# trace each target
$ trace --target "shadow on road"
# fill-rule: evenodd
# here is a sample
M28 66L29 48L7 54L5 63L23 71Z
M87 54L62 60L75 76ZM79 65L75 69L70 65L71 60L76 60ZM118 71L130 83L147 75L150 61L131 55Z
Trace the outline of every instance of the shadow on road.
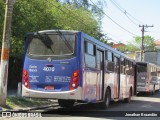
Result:
M60 108L49 110L45 112L42 113L42 115L46 116L50 115L53 116L74 117L91 117L96 118L113 117L125 117L126 113L129 114L138 113L136 114L141 114L142 112L148 114L153 113L157 113L159 110L160 105L158 106L157 107L157 103L145 101L134 101L134 100L130 102L132 103L125 103L122 101L116 102L112 102L110 108L105 110L100 109L97 105L98 104L78 104L71 108Z
M152 93L148 93L144 92L140 93L137 94L137 97L149 97L156 98L160 98L160 91L156 91L154 95Z

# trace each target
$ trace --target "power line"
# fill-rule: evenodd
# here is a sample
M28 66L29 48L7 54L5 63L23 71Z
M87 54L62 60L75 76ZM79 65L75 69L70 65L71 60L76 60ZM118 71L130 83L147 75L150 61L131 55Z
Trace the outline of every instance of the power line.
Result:
M138 24L133 21L127 14L129 13L114 2L115 1L110 0L112 4L124 14L134 25L138 26Z
M64 13L68 13L67 12L61 9L57 6L47 0L46 1L59 10ZM87 25L78 19L74 18L75 20L85 25L86 27ZM68 11L73 14L76 15L74 13L69 10L69 9L65 7L67 10ZM73 17L73 16L72 15L72 17ZM74 17L75 17L75 16L74 15Z
M123 8L117 3L113 0L110 0L113 5L117 8L123 13L124 13L129 20L134 24L137 26L139 25L133 21L130 17L131 17L136 21L139 23L143 24L144 23L134 17L130 14Z
M137 36L137 35L133 33L126 29L116 22L110 17L101 9L91 0L90 0L92 3L93 4L100 10L101 10L104 15L106 16L114 23L122 29L131 34L132 35Z
M68 13L65 11L61 9L55 5L47 0L46 1L59 10L64 13ZM67 7L64 7L66 10L73 14L72 15L76 15L76 17L80 17L76 14L70 10ZM110 38L113 41L117 43L119 43L119 42L117 42L115 39L112 38ZM86 26L86 24L80 21L78 19L76 19L78 22L83 23ZM82 21L84 21L81 19ZM75 17L75 16L74 17Z
M116 36L114 34L108 33L107 34L110 34L112 36L111 38L116 38L112 40L115 40L117 43L119 43L119 41L122 41L121 39L120 40L118 36ZM117 40L119 40L117 41ZM115 39L116 39L116 40Z

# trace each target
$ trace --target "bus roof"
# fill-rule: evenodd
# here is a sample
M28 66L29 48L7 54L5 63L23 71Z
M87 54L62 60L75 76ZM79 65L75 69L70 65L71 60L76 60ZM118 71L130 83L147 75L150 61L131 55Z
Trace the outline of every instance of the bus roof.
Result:
M58 30L54 29L56 30L44 30L40 31L32 32L27 33L27 35L34 34L43 33L47 33L60 32L73 33L77 33L81 31L69 30L60 30L56 29Z

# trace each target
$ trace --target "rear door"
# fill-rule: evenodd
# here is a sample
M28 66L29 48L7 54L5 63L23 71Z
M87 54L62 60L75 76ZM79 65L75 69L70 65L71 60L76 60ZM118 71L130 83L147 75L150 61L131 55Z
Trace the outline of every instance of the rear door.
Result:
M99 71L98 73L99 75L98 74L97 85L97 89L96 94L97 100L101 100L99 99L103 98L104 88L104 52L100 50L97 50L97 67Z
M114 68L114 76L115 74L114 81L114 98L119 98L120 90L120 59L118 57L114 56L114 65L115 63Z
M85 50L84 57L85 66L84 69L84 76L83 80L85 89L84 96L85 101L90 102L96 102L96 96L97 86L96 88L97 82L97 77L98 73L97 75L96 59L96 46L91 42L86 39L84 43L85 48L84 52Z

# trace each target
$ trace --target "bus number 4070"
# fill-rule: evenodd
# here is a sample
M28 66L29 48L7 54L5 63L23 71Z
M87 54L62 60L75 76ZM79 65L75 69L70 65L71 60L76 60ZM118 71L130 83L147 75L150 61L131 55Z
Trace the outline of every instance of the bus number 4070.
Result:
M56 69L53 67L44 67L43 70L46 71L54 71Z

